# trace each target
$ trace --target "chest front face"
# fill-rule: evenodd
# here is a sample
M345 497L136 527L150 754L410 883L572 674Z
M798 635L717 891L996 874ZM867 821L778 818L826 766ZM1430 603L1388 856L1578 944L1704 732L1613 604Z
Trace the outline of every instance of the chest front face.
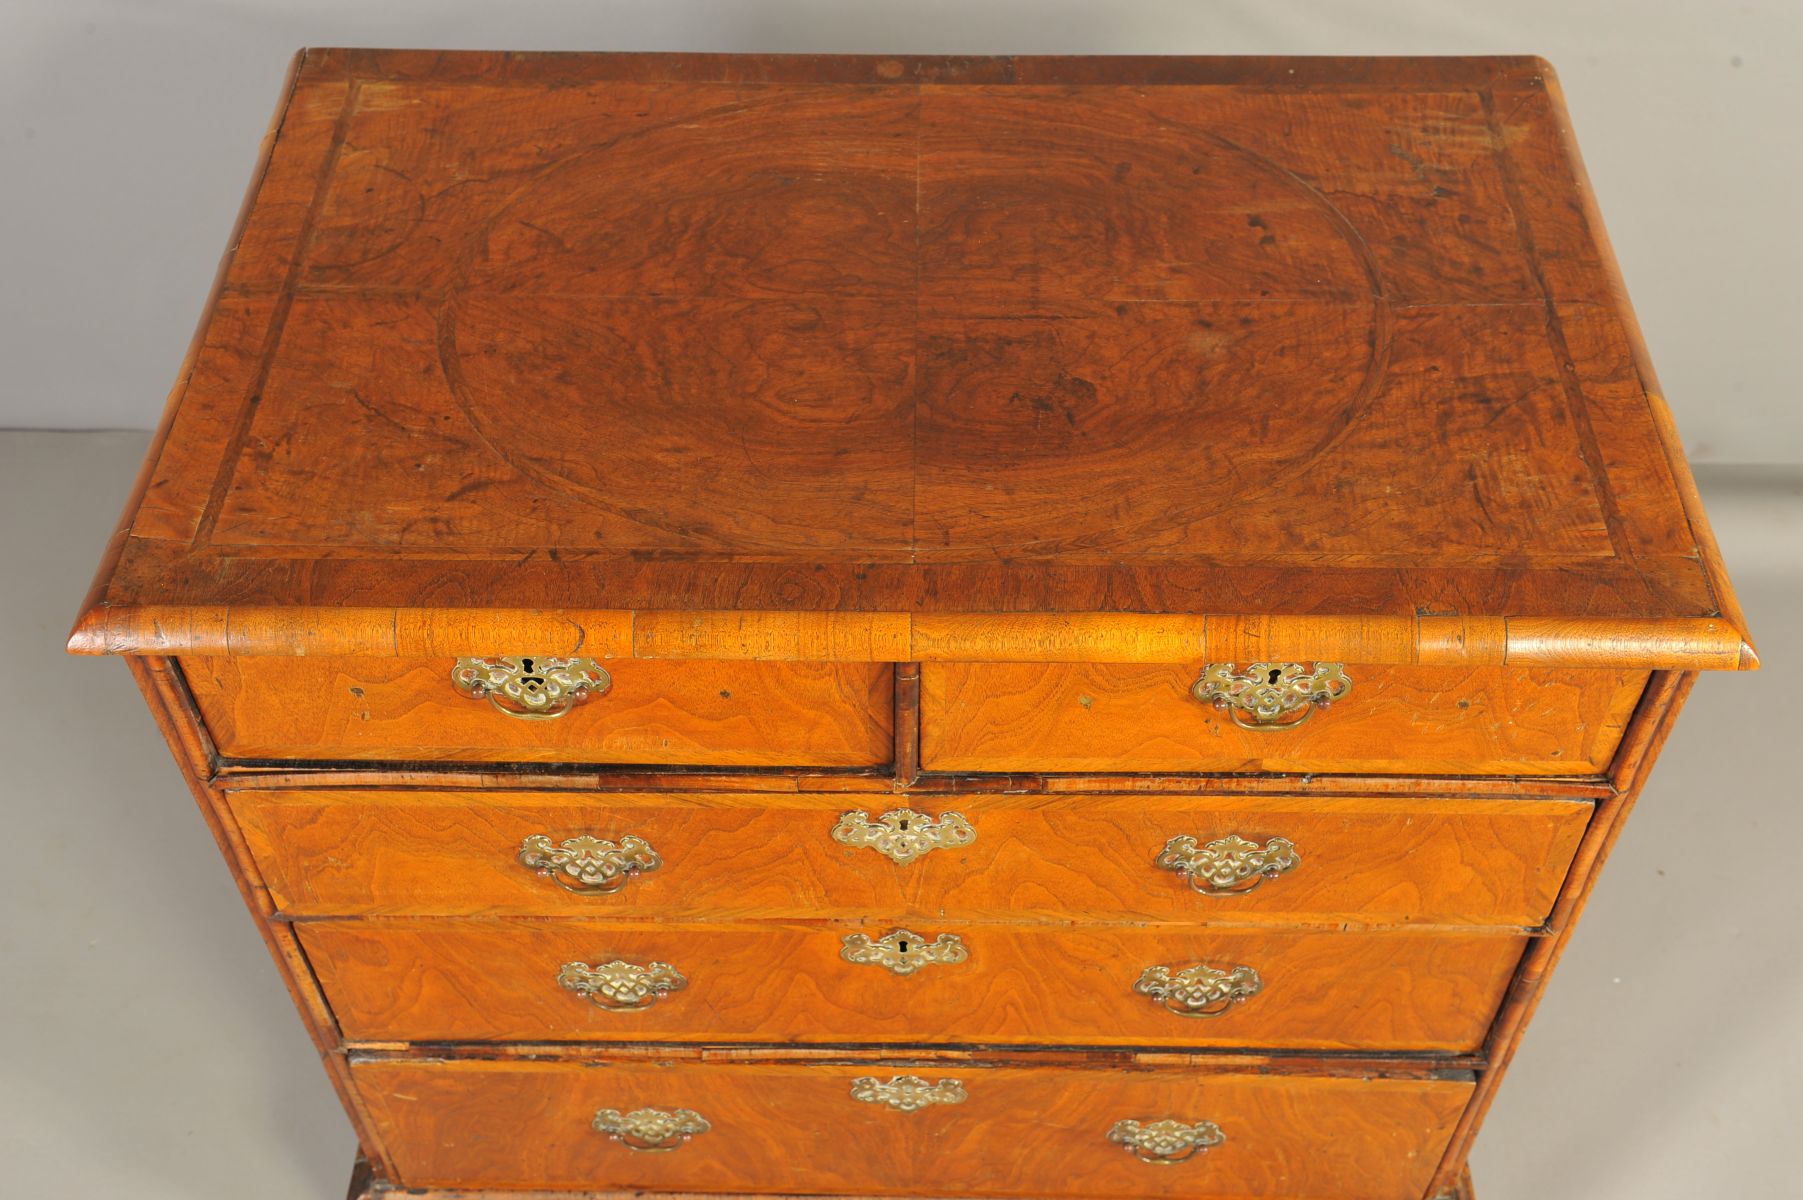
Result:
M1537 60L870 59L320 52L302 56L165 426L71 647L128 654L317 1038L364 1146L364 1192L1350 1197L1413 1200L1449 1193L1540 984L1696 670L1756 665L1584 186L1555 88Z

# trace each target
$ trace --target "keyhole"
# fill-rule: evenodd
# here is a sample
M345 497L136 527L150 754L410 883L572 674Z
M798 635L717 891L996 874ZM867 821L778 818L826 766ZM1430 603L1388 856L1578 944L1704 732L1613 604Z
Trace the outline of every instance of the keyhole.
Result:
M909 820L905 818L900 819L898 827L900 831L905 832L909 830Z
M535 674L534 667L534 659L530 658L521 658L522 673L529 675Z
M1269 677L1268 682L1273 685L1278 682L1281 674L1281 669L1277 668L1272 668L1269 672Z
M907 940L901 940L898 944L899 953L905 954L909 951L909 944Z

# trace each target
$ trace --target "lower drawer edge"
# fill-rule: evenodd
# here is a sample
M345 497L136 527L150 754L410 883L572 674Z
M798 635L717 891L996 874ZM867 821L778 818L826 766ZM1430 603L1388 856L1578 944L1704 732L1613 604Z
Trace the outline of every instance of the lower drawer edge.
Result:
M1226 1062L1199 1067L1037 1065L1017 1059L924 1064L906 1059L840 1063L589 1057L551 1061L357 1056L351 1077L405 1188L518 1191L973 1197L1149 1197L1419 1200L1473 1091L1472 1077L1369 1078L1319 1073L1263 1073Z

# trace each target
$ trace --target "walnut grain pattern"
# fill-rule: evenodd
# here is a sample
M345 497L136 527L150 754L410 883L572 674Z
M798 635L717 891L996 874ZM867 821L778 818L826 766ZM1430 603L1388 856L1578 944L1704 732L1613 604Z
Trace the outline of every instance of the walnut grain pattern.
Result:
M1596 774L1606 769L1647 681L1645 672L1493 668L1397 668L1348 665L1355 680L1350 694L1293 729L1247 730L1190 694L1198 667L1088 664L925 664L922 668L921 764L927 770L1370 772L1547 775Z
M519 720L453 690L451 659L281 658L182 659L183 672L221 755L241 759L578 761L729 766L788 766L865 767L887 762L892 754L893 668L876 664L606 662L613 687L554 720Z
M359 1061L352 1078L375 1098L375 1122L395 1151L402 1184L591 1189L599 1182L621 1189L908 1195L1343 1197L1347 1200L1384 1200L1419 1195L1472 1085L1466 1080L1358 1079L1242 1074L1232 1068L1139 1070L987 1066L979 1063L912 1065L647 1064L601 1058L593 1068L571 1063ZM1148 1166L1105 1137L1115 1121L1125 1118L1213 1120L1228 1141L1182 1169ZM698 1110L713 1128L671 1154L633 1154L588 1128L596 1109L650 1107ZM853 1078L899 1074L960 1078L969 1094L965 1102L906 1114L849 1099Z
M871 914L858 921L653 922L453 918L297 922L295 929L348 1042L531 1041L1141 1046L1468 1052L1478 1048L1529 938L1500 932L1284 932L1260 929L1018 925L924 920L912 931L928 940L954 933L969 951L966 961L925 966L907 976L840 958L844 935L862 932L875 941L903 924L898 916ZM1264 978L1266 990L1213 1019L1182 1018L1132 990L1148 966L1186 967L1199 962L1227 969L1248 964ZM606 1012L556 985L562 963L616 960L670 963L689 983L640 1011Z
M278 911L288 917L517 915L629 920L888 915L915 921L968 917L1061 923L1073 919L1189 925L1481 925L1533 927L1545 920L1591 812L1590 803L1566 800L1091 795L1080 797L637 792L600 795L545 792L335 789L233 790L229 800ZM1291 840L1301 856L1300 867L1239 896L1205 896L1153 861L1168 839L1185 833L1203 842L1232 835ZM639 836L651 844L663 863L610 895L574 895L516 860L522 840L541 833L551 838ZM967 818L976 838L899 865L871 849L844 846L830 836L843 813L858 811L871 820L902 807L931 816L955 812Z

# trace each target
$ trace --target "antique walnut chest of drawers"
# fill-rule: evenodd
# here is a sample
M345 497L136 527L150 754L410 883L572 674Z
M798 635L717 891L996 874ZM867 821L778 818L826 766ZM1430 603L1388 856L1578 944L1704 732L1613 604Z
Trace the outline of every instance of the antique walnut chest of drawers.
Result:
M1467 1150L1535 1002L1696 672L1757 664L1599 225L1551 73L1537 60L967 59L464 54L323 50L299 56L194 346L70 648L126 656L239 882L362 1142L353 1194L1365 1198L1461 1195Z

